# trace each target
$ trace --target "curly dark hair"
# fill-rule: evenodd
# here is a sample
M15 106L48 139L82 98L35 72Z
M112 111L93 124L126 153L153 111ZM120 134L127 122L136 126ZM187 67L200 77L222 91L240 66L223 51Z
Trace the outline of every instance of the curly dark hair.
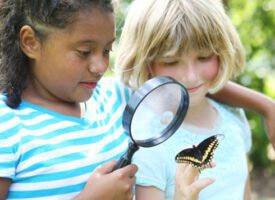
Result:
M105 12L114 12L113 7L112 0L0 0L0 90L6 97L5 103L12 108L18 107L21 101L21 95L26 86L27 80L29 73L29 59L20 48L19 43L19 33L22 26L27 25L32 27L38 39L42 42L47 38L47 27L64 28L72 23L77 13L94 7Z

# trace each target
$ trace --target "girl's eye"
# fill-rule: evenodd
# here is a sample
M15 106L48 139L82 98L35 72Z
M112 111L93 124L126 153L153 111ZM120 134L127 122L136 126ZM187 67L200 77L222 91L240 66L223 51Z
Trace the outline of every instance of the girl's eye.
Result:
M105 56L109 56L109 55L112 50L113 49L104 49L103 53Z
M214 54L209 54L211 55L206 55L200 56L199 55L198 60L202 61L206 61L212 58Z
M84 58L89 56L91 52L89 51L83 51L79 50L77 51L81 58L82 56Z
M170 61L168 62L163 62L164 65L171 66L179 64L178 63L178 61Z

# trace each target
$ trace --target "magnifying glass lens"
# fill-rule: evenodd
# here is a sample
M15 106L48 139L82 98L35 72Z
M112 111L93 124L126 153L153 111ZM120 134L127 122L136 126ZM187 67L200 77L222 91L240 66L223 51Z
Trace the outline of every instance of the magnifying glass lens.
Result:
M165 130L170 124L177 115L177 112L180 106L182 99L182 87L178 84L173 83L169 83L157 88L149 93L141 102L137 108L135 112L132 120L131 129L131 134L136 143L144 143L144 141L153 140L160 137L164 134L166 134Z
M141 147L151 147L159 144L165 141L177 130L182 123L188 108L189 103L189 99L187 91L180 83L170 77L161 76L159 77L155 77L147 81L139 88L134 93L129 100L123 113L122 125L124 129L131 139L127 152L120 158L113 170L120 168L129 164L131 161L133 154Z

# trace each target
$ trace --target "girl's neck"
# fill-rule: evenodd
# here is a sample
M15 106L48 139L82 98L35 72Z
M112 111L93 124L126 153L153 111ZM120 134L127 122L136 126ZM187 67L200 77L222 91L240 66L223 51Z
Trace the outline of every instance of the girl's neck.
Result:
M42 107L49 110L65 115L75 117L80 118L84 117L85 113L85 103L72 102L68 102L60 100L59 101L55 100L47 99L40 96L32 90L28 89L24 90L22 95L22 99L28 102Z
M215 126L218 119L218 113L217 111L206 97L200 104L196 105L191 105L188 110L187 114L184 120L184 122L185 124L194 126L199 128L208 129L213 129Z

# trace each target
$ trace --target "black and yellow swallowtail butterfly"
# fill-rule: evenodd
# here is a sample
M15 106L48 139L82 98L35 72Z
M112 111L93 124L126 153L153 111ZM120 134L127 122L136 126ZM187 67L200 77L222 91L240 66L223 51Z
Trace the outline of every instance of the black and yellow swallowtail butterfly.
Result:
M224 136L223 134L218 134L210 137L204 140L196 146L194 144L192 148L188 148L183 150L176 155L175 160L178 163L186 163L190 164L196 168L200 171L208 167L209 167L214 155L214 151L217 147Z

